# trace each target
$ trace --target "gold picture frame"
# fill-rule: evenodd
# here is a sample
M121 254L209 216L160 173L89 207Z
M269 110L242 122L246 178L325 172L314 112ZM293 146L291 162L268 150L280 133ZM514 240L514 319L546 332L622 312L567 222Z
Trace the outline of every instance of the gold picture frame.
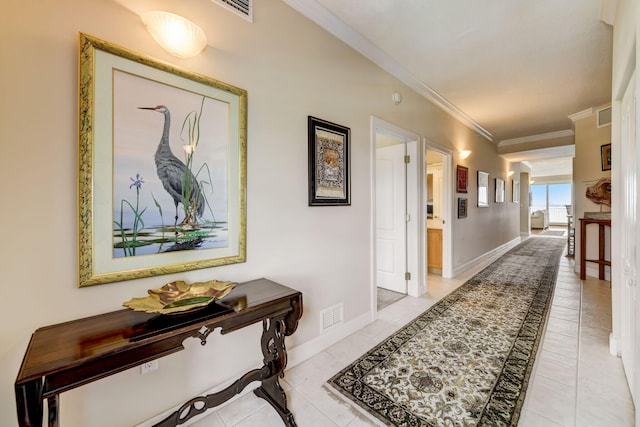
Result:
M95 285L242 262L246 261L246 190L247 92L243 89L153 59L91 36L79 33L79 287Z
M607 144L601 145L601 165L602 171L612 170L611 169L611 143Z

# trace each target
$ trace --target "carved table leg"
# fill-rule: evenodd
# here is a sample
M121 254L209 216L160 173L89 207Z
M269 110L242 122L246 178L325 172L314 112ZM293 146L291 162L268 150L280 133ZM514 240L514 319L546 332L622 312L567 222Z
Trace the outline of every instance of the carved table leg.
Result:
M297 426L295 422L294 417L287 407L287 398L285 393L279 383L279 379L283 374L287 362L284 338L286 332L285 328L284 319L280 318L263 320L263 332L261 340L262 349L264 357L264 367L268 368L268 375L262 378L261 385L253 392L258 396L266 400L279 414L286 426L293 427Z
M16 403L18 420L19 427L29 427L42 426L43 416L43 402L42 398L43 388L43 383L41 378L33 381L15 386Z
M59 404L58 406L59 399L59 395L54 395L48 399L48 427L59 427Z

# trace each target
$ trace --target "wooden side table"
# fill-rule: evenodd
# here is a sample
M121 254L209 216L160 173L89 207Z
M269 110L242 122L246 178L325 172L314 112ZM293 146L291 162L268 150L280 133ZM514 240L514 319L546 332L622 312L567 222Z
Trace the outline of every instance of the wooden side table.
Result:
M49 416L48 427L59 426L59 394L183 349L183 341L191 337L199 339L205 346L209 333L220 327L222 335L258 322L264 323L261 343L264 366L248 372L224 390L205 396L197 397L187 402L178 410L156 425L161 427L176 426L226 401L240 392L251 382L260 381L261 385L253 392L264 399L276 410L287 426L296 426L293 415L287 407L286 395L278 380L283 374L287 360L284 339L295 332L302 313L302 293L264 278L239 284L225 297L203 309L174 316L143 313L127 309L40 328L33 333L15 383L16 404L19 426L24 427L43 426L43 400L48 400Z
M605 259L605 227L611 227L611 219L602 219L580 218L580 269L580 280L586 280L586 262L591 262L599 264L599 279L604 281L605 275L605 266L611 266L611 262ZM597 224L599 228L599 240L598 259L586 259L587 237L586 229L588 224Z

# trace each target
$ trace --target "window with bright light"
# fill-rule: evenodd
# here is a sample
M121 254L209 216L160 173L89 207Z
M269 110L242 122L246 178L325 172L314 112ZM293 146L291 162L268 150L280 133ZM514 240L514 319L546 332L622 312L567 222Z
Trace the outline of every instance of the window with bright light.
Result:
M566 207L571 205L571 201L572 183L563 183L561 184L533 184L530 189L532 197L531 204L531 213L540 210L547 210L549 217L549 223L554 224L566 224L568 211Z

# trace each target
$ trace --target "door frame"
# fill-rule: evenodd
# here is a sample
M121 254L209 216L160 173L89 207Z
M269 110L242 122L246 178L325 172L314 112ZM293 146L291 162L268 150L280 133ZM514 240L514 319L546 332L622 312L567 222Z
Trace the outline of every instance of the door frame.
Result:
M637 408L640 401L640 367L637 362L637 357L640 353L640 328L636 327L634 331L627 331L625 326L629 324L631 313L640 313L640 304L638 298L633 306L627 298L624 287L628 285L625 279L625 268L622 262L611 266L612 320L612 332L609 337L610 354L622 357L624 370L634 403ZM635 129L635 152L640 149L638 138L640 134L640 109L637 104L640 94L640 85L637 80L637 70L634 66L622 82L618 90L613 92L617 94L612 103L612 132L612 181L617 182L622 182L629 176L634 176L637 182L640 172L640 162L636 166L636 170L630 170L623 160L622 152L623 146L623 101L630 88L634 89L632 95L635 99ZM612 204L611 208L612 216L611 241L621 243L625 241L626 230L622 228L624 223L624 206L621 201L625 196L621 185L612 186ZM621 244L612 244L611 251L612 259L626 259ZM628 347L636 359L633 363L633 372L627 372L627 365L623 348ZM640 271L640 254L636 253L635 259L630 260L634 265L636 271ZM640 227L636 219L636 235L634 239L638 238ZM631 293L637 293L637 284L633 283ZM640 423L640 411L636 411L636 423ZM633 333L633 336L626 336L624 332ZM638 200L636 200L636 214L638 211Z
M419 179L420 169L425 170L423 165L424 159L420 136L414 133L371 115L370 124L370 170L371 194L370 215L371 229L370 233L371 295L371 306L372 320L377 319L376 273L377 269L376 262L376 215L375 211L376 203L376 134L381 133L391 136L406 143L407 153L412 159L407 168L407 198L406 203L409 220L407 224L407 264L408 270L411 274L411 279L407 281L407 294L411 296L421 296L426 290L425 276L426 262L422 263L417 262L425 254L421 248L420 239L426 231L422 221L417 221L421 216L426 219L425 207L418 208L425 203L421 195L424 179Z
M455 193L453 189L453 154L451 150L433 142L424 139L420 150L424 159L426 159L426 150L437 151L442 157L442 194L443 208L442 212L443 224L443 229L442 278L453 278L452 252L453 248L452 218ZM427 215L426 209L427 191L426 175L427 173L426 161L424 160L421 163L423 170L418 173L423 177L422 181L421 198L422 202L420 205L422 209L421 217L426 219ZM423 251L426 261L427 249L427 232L425 223L421 232ZM428 289L427 274L425 269L425 282Z

